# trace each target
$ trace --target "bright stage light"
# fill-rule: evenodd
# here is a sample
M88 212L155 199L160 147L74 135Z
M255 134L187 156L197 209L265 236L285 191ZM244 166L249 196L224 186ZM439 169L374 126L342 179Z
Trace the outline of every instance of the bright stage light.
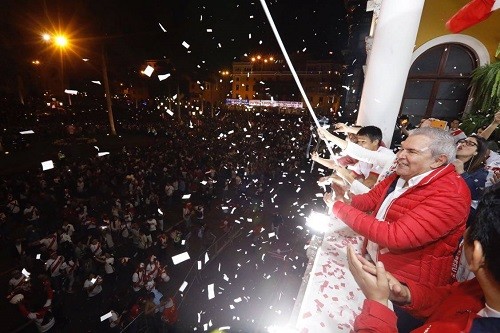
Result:
M328 229L330 217L324 214L319 213L312 211L310 215L306 219L306 226L307 226L313 230L316 231L323 233L327 231Z

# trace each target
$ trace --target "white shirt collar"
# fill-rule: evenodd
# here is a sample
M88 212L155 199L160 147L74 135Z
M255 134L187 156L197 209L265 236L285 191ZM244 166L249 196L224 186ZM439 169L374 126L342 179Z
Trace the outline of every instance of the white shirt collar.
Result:
M481 310L478 313L479 316L483 317L496 318L500 318L500 312L490 307L485 303L485 307Z
M408 187L412 187L416 185L423 179L427 176L434 171L434 169L413 177L408 180ZM405 180L400 177L396 185L396 189L399 189L403 187L406 182Z

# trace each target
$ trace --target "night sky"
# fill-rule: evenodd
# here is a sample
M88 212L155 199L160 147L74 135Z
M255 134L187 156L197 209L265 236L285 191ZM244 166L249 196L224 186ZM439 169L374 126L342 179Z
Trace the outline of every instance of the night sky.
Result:
M147 59L170 58L180 71L201 76L225 68L229 70L232 60L239 60L246 54L251 55L260 52L266 54L280 54L279 48L259 1L229 0L144 0L140 1L94 0L45 0L6 0L2 9L0 43L1 67L12 67L12 62L28 62L40 55L52 51L40 41L40 35L44 30L67 31L72 41L72 52L66 56L70 64L78 61L82 58L96 58L104 44L112 67L125 69L139 65ZM303 52L313 59L341 59L340 52L345 46L347 35L343 0L272 0L267 2L282 38L289 53ZM185 40L190 46L189 51L181 45ZM165 28L166 32L161 29L160 24Z

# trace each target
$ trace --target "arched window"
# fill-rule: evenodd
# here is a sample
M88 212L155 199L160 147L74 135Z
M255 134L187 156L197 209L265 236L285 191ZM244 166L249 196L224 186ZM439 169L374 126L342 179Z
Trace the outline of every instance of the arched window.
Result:
M448 43L435 46L420 55L414 62L409 72L400 112L400 114L413 115L412 123L417 125L421 118L431 117L448 120L461 116L466 105L469 94L470 74L478 65L477 57L474 52L464 45L456 43Z

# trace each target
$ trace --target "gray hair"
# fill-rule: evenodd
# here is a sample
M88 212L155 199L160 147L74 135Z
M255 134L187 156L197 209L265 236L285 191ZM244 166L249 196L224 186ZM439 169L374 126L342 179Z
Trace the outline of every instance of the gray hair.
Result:
M447 164L451 163L456 157L456 145L453 136L448 132L444 130L437 128L427 127L422 128L418 128L410 131L410 136L416 135L420 135L428 137L431 141L429 148L433 157L436 157L440 155L443 155L447 157Z

